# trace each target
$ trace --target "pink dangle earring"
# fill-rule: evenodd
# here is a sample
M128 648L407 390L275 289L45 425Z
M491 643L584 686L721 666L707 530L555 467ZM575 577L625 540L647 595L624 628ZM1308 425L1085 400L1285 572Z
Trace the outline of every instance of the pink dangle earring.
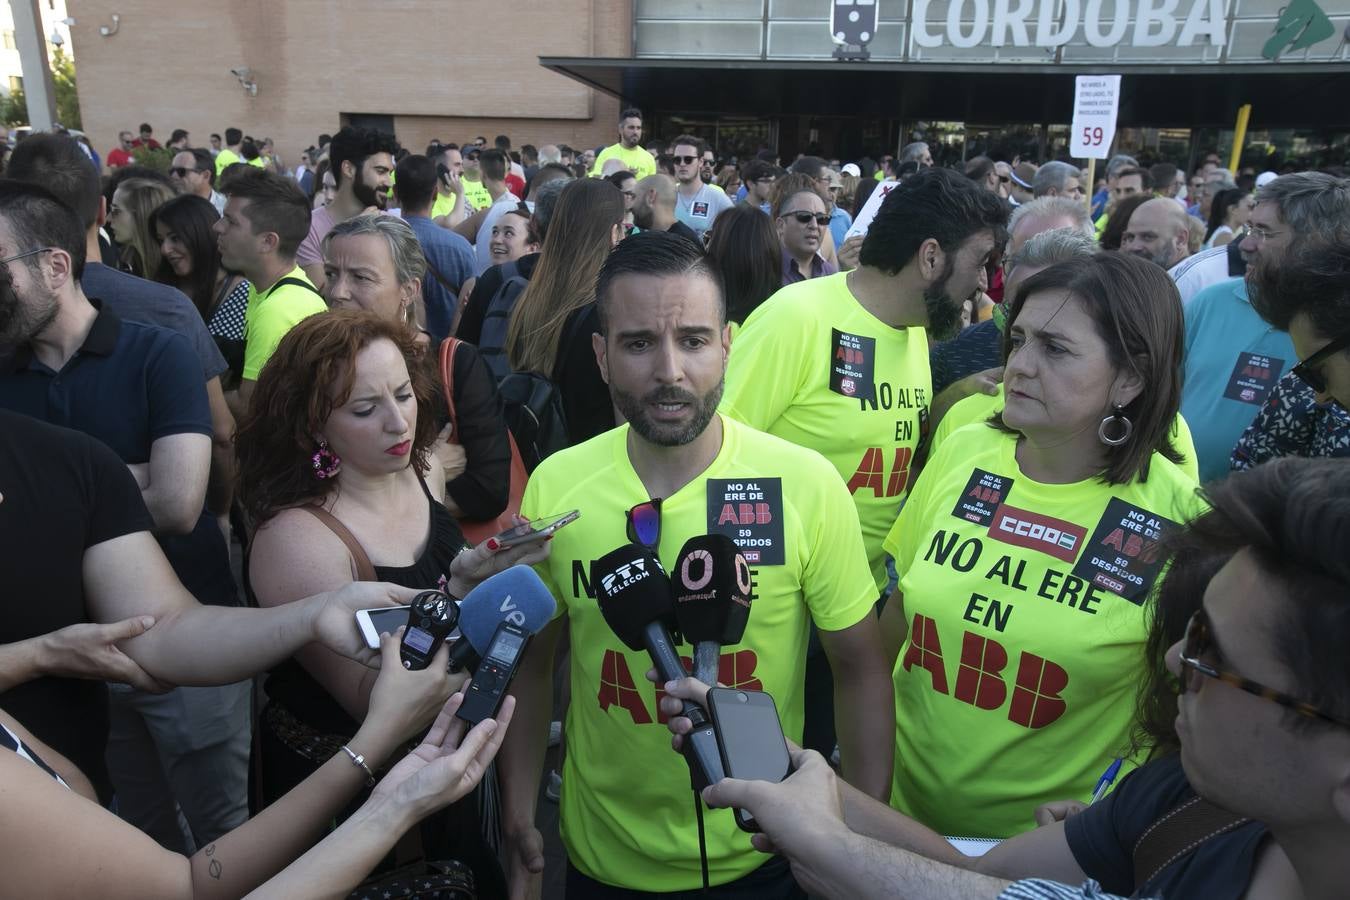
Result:
M341 468L341 460L339 456L328 448L327 440L319 439L317 451L312 455L312 464L315 477L321 480L331 479L339 473Z

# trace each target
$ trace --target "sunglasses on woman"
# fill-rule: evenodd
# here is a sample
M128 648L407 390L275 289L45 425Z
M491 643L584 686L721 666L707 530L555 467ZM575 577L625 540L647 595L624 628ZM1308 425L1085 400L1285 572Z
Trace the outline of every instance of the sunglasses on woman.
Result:
M1194 614L1188 624L1185 638L1179 657L1182 669L1181 691L1198 692L1203 683L1200 676L1222 681L1238 689L1286 707L1301 716L1317 719L1350 728L1350 721L1337 717L1289 695L1202 661L1201 657L1215 651L1207 615L1202 608Z
M1350 346L1350 334L1334 340L1292 368L1293 374L1310 387L1314 392L1323 393L1327 390L1327 381L1325 375L1321 372L1320 367L1327 359Z

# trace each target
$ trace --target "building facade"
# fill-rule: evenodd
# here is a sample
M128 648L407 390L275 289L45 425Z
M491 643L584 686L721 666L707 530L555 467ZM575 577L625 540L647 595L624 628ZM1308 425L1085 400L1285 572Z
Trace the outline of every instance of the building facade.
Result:
M1037 160L1066 155L1074 74L1117 73L1123 76L1117 148L1144 149L1181 161L1207 149L1227 149L1239 105L1253 105L1247 146L1321 164L1345 161L1350 109L1341 99L1350 85L1350 0L548 0L411 0L375 5L336 0L174 5L164 0L80 0L72 29L85 127L100 148L112 146L117 130L150 120L158 133L187 127L198 145L231 124L259 138L272 137L288 162L319 135L350 121L390 128L405 146L507 133L515 144L552 142L591 147L613 142L618 109L628 104L645 110L649 134L666 137L688 130L710 139L724 156L773 147L787 157L810 150L843 159L888 152L921 135L950 160L1004 145ZM120 25L106 35L114 11Z

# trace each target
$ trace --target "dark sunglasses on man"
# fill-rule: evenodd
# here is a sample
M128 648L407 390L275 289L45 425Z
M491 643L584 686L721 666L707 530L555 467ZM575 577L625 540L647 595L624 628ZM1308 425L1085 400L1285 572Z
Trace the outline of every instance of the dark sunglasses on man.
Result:
M1301 380L1317 393L1325 393L1328 386L1326 378L1320 367L1331 357L1350 346L1350 335L1346 335L1332 341L1292 368L1293 374Z
M791 218L800 224L806 225L814 221L818 226L823 228L829 226L830 218L827 214L821 213L812 213L808 211L802 210L782 214L779 218Z
M172 167L169 171L171 175L183 178L188 174L200 171L199 169L194 168L176 167Z

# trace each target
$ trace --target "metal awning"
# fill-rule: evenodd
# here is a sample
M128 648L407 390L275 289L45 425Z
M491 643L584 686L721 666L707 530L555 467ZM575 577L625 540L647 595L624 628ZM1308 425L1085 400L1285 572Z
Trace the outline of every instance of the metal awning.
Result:
M977 122L982 124L1069 123L1076 74L1122 73L1121 126L1180 127L1231 127L1239 105L1253 104L1253 128L1350 128L1350 105L1334 100L1350 95L1350 66L1343 63L1312 64L1138 65L1095 66L988 64L979 66L929 63L651 58L590 58L540 57L542 66L647 110L677 111L685 114L775 116L822 115Z

